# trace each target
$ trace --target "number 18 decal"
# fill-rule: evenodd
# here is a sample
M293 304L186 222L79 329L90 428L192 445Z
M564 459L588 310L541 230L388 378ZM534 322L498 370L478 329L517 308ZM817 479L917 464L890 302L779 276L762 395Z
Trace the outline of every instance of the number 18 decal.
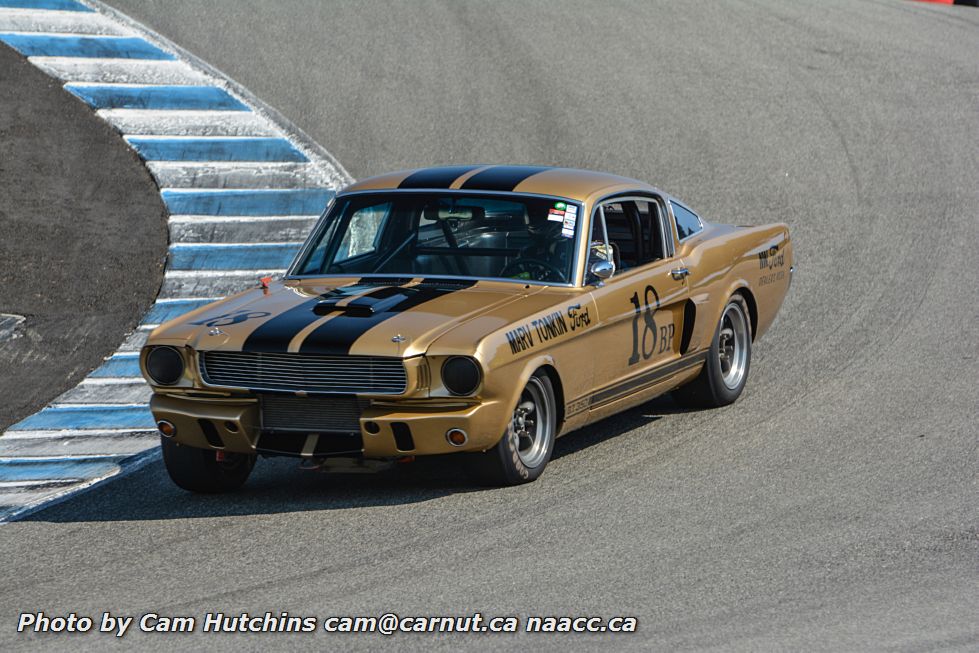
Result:
M628 361L628 365L633 365L642 360L647 360L657 353L657 340L659 339L658 353L663 353L668 348L674 333L674 323L658 327L655 320L655 315L660 306L660 301L657 291L651 285L647 285L644 290L642 299L637 291L630 299L634 307L635 312L632 322L632 353ZM640 316L644 321L641 337L639 325Z
M632 323L632 354L628 361L629 366L640 362L640 351L642 360L647 360L655 353L657 337L657 326L655 320L655 312L659 309L660 302L657 291L651 285L647 285L644 290L643 297L645 301L645 307L641 303L639 292L634 293L630 300L634 304L635 312ZM641 315L644 322L641 338L639 332L639 321Z

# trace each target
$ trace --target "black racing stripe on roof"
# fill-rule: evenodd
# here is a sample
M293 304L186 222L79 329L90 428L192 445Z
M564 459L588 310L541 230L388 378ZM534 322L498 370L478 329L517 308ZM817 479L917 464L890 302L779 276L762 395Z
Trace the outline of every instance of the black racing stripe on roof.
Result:
M399 189L436 189L449 188L453 182L461 176L482 166L448 166L425 169L412 173L399 184Z
M404 299L384 312L364 316L340 315L319 326L308 335L300 346L300 352L330 355L346 355L359 338L372 328L401 313L443 296L474 285L476 280L454 280L424 279L418 285L396 289L404 295Z
M511 191L520 183L530 177L552 168L544 166L495 166L478 173L469 178L460 188L468 190L504 191Z

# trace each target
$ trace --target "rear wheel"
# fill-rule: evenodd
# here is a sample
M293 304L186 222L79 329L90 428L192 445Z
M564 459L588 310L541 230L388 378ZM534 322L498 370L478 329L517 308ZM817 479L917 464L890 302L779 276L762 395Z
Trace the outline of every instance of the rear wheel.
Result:
M556 402L552 384L546 373L538 370L529 380L518 401L506 430L497 445L483 453L474 455L472 459L475 474L484 482L498 486L515 485L536 480L543 472L552 455L556 433Z
M728 302L718 323L707 359L699 376L691 382L673 391L674 398L682 405L692 407L719 407L733 403L740 395L747 381L751 355L751 325L746 302L740 294L734 294Z
M246 482L255 464L256 456L252 455L200 449L179 444L168 438L161 437L161 446L164 464L170 477L177 486L188 491L200 493L220 493L235 490ZM219 461L218 453L222 454Z

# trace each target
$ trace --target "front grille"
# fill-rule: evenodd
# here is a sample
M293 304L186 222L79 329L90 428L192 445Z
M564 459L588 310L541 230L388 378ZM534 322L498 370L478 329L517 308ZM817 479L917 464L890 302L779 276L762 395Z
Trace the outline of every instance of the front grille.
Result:
M200 369L205 382L212 385L254 389L341 393L402 394L407 386L407 376L402 359L388 357L320 355L316 354L210 351L200 353Z
M332 398L261 395L260 400L262 429L266 431L301 431L307 433L360 433L359 418L369 402L353 398L343 397Z

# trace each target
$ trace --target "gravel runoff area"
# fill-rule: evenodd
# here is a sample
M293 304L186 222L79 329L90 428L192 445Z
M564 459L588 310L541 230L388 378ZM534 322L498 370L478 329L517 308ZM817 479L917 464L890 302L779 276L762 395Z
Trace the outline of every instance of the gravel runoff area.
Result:
M61 89L61 83L38 70L6 45L0 44L0 305L0 312L26 317L16 330L18 337L0 340L0 430L37 410L74 385L115 350L153 302L161 283L167 242L165 210L152 178L121 137L79 100Z

